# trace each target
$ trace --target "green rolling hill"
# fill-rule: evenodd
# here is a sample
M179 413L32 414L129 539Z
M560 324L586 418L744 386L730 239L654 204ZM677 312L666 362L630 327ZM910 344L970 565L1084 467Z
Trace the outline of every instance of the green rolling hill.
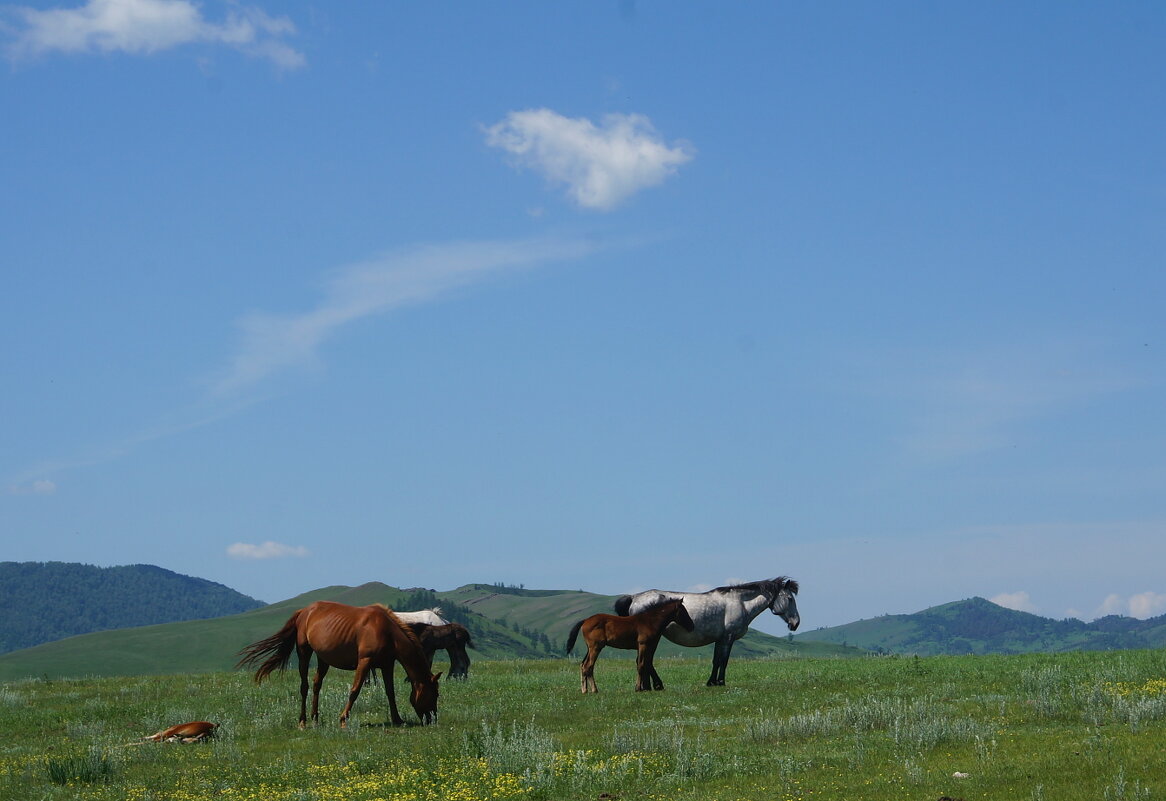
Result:
M1157 648L1166 645L1166 615L1146 620L1115 616L1104 617L1089 623L1074 619L1056 620L998 606L981 597L935 606L913 614L889 615L798 634L794 639L799 642L846 645L880 653L925 655L1047 652Z
M610 612L615 597L578 591L526 590L473 583L444 593L421 589L401 589L375 582L356 587L340 586L326 587L247 612L221 617L90 633L0 655L0 680L89 676L145 675L211 672L233 670L239 649L276 631L295 610L315 600L333 600L354 605L385 603L402 611L440 606L446 618L464 624L471 632L477 649L471 652L471 660L561 658L567 633L574 622L596 612ZM857 655L859 650L830 643L803 643L752 631L734 647L734 658ZM683 649L665 641L657 653L662 659L672 654L711 657L711 645L701 649ZM604 658L633 657L635 652L609 649Z

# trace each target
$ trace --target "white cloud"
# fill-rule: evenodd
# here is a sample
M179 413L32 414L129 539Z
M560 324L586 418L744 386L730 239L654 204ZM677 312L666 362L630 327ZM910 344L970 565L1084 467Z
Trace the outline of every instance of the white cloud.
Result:
M49 495L54 494L57 490L57 484L51 480L41 479L10 487L9 493L15 495Z
M1129 607L1131 616L1137 618L1144 619L1161 615L1166 613L1166 594L1157 593L1148 591L1132 596L1129 600Z
M512 112L502 121L485 130L487 144L504 150L513 155L519 164L536 170L554 182L566 184L568 193L581 207L608 210L642 189L660 184L682 164L693 158L694 150L688 143L680 142L671 147L663 143L646 116L635 114L609 114L597 125L584 118L567 118L546 108Z
M325 288L325 298L311 311L288 315L256 313L242 319L243 341L227 374L217 382L216 391L219 395L237 393L282 370L311 363L320 344L348 323L406 305L427 301L456 288L482 280L499 272L549 261L580 257L596 247L582 240L545 240L464 243L422 247L390 254L339 270Z
M1039 613L1039 609L1032 601L1028 592L1024 591L1018 591L1016 592L999 594L989 599L993 603L1006 608L1035 614Z
M285 17L271 17L258 8L231 5L223 23L214 23L204 19L200 7L189 0L90 0L82 7L41 10L17 6L10 11L23 25L18 27L7 51L15 58L32 57L53 52L76 53L111 53L149 54L192 43L206 43L226 46L254 56L267 59L282 69L294 69L305 65L304 56L281 40L295 32L295 25Z
M1120 595L1114 594L1109 594L1095 612L1094 617L1102 617L1110 615L1120 615L1125 613L1127 606L1124 600Z
M1166 613L1166 594L1149 591L1134 595L1127 599L1117 593L1108 595L1094 614L1094 618L1110 615L1120 615L1143 619L1159 616Z
M252 559L259 560L290 557L305 557L309 555L308 548L301 546L292 546L272 541L266 541L260 544L234 543L227 548L228 555L236 559Z

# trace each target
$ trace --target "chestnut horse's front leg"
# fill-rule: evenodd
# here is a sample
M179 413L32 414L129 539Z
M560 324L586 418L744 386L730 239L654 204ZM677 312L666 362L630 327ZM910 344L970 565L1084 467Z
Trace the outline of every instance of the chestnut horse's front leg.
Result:
M385 695L388 696L388 714L394 726L401 726L405 725L405 718L402 718L400 712L396 711L396 690L393 686L393 673L396 668L396 661L395 659L388 663L388 668L380 668L380 675L385 681Z
M385 690L390 706L391 722L395 725L399 726L404 724L404 720L400 717L395 698L394 680L395 660L391 660L386 668L382 668L382 676L384 680Z
M346 728L349 715L372 666L372 660L367 658L358 660L353 683L349 695L348 700L340 716L340 728Z

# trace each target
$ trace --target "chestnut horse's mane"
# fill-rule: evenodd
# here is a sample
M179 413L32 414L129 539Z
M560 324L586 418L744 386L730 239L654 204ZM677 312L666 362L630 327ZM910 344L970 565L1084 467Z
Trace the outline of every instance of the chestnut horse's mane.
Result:
M370 605L380 608L386 613L389 618L403 634L406 638L419 648L423 648L417 635L411 627L403 622L396 614L392 608L385 604L380 602Z

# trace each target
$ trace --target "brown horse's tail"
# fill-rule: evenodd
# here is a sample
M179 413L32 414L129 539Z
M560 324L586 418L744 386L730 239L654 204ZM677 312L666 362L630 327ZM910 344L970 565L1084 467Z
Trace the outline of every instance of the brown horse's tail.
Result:
M458 627L455 631L455 640L472 649L476 649L475 644L474 646L469 630L457 623Z
M273 672L285 670L296 645L298 611L284 625L278 632L248 646L238 653L242 656L235 668L258 666L255 675L255 683L260 683Z
M574 648L577 637L582 626L586 619L583 619L574 624L569 634L566 646L566 654L570 656Z

